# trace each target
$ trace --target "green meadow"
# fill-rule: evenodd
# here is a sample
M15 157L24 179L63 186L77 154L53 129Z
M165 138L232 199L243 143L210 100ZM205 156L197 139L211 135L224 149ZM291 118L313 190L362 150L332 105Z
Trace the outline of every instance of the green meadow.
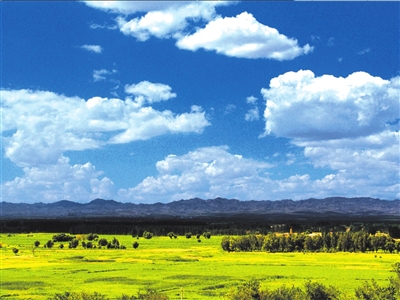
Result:
M127 249L85 249L80 246L76 249L68 249L68 242L64 242L64 248L60 249L57 242L51 250L42 247L54 234L38 233L30 235L24 234L7 235L3 233L0 238L1 246L0 250L1 284L0 298L11 299L45 299L57 293L70 292L97 292L112 298L123 294L132 295L147 289L154 289L167 295L172 299L221 299L232 287L255 278L261 283L261 287L274 289L284 284L288 286L302 286L308 280L336 286L343 292L349 295L354 295L354 289L358 287L366 280L375 279L380 285L387 285L389 277L394 276L391 270L394 263L400 261L400 254L379 253L270 253L260 252L232 253L224 252L220 246L222 236L213 236L209 239L202 238L200 243L196 238L187 239L183 235L174 240L167 237L154 237L150 239L137 239L127 235L99 235L111 241L115 236ZM33 245L36 240L40 241L40 246L33 251ZM135 250L131 244L137 240L140 246ZM20 249L16 256L11 249L15 247Z

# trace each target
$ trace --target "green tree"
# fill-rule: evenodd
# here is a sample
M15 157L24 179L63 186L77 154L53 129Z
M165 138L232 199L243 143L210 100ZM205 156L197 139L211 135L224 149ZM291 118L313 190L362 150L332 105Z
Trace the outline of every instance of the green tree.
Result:
M322 284L321 283L308 281L305 284L306 293L309 300L331 300L340 299L340 293L338 289L336 287L332 286L326 286Z
M146 239L151 239L153 237L153 233L145 231L143 233L143 237Z
M190 232L186 232L185 234L186 238L190 239L192 237L192 233Z
M236 290L232 290L227 294L225 295L225 299L230 300L262 300L267 299L262 291L260 291L260 284L259 282L255 280L251 280L251 281L244 283L238 287L237 288Z
M394 300L398 299L396 294L398 294L398 289L392 284L387 285L389 286L382 287L384 286L379 286L376 281L373 278L370 282L366 281L365 281L363 285L355 290L356 299L365 300Z
M107 239L103 238L98 241L98 246L102 247L107 246L108 243Z
M52 240L48 240L46 244L45 244L47 248L51 249L54 245L54 242Z
M40 246L40 240L39 242L38 240L34 242L34 247L36 247L36 248Z
M19 251L19 249L15 247L12 249L12 250L15 255L17 255Z
M136 240L132 245L134 249L137 249L139 246L139 244Z

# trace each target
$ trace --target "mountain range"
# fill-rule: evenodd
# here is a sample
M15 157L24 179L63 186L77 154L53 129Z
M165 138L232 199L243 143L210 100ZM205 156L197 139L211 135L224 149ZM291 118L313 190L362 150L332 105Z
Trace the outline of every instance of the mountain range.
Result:
M240 215L305 215L330 215L389 216L400 217L400 200L385 200L363 197L354 198L332 197L325 199L287 200L242 201L235 199L220 198L204 200L196 198L165 203L144 204L122 203L112 200L96 199L88 203L81 203L65 200L52 203L37 203L33 204L0 202L0 211L2 219L33 218L59 218L102 217L180 217L184 218L199 217L207 217Z

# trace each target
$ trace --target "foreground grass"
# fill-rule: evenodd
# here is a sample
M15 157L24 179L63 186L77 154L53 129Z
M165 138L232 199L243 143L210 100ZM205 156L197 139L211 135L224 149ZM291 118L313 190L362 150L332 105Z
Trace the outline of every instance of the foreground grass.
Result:
M3 246L0 250L1 284L0 297L11 299L43 299L65 291L77 291L96 292L112 297L118 297L124 294L133 294L150 288L164 293L174 299L193 299L220 299L233 287L252 279L258 280L263 288L275 289L284 284L291 286L302 286L309 280L336 286L344 293L354 296L354 289L358 287L366 280L375 279L378 284L386 285L389 277L394 276L390 271L392 264L400 260L400 254L377 253L266 253L262 252L244 253L228 253L221 250L220 243L222 237L214 236L199 243L195 238L187 239L181 236L176 239L165 237L155 237L149 240L141 239L137 240L129 236L115 236L128 249L68 249L66 242L63 249L58 249L59 243L55 244L53 249L43 249L42 245L51 238L53 234L34 234L30 237L25 234L8 236L4 233L0 238ZM32 252L32 246L36 240L41 241L41 247ZM133 241L138 241L140 246L136 249L132 248ZM17 256L11 251L15 246L20 250ZM100 235L110 241L114 236Z

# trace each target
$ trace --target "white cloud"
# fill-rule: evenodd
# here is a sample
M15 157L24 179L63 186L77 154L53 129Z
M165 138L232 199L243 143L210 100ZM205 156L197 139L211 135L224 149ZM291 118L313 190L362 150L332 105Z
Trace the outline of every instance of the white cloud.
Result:
M367 196L393 199L400 196L398 168L400 164L399 147L399 133L397 125L393 125L399 117L400 76L387 80L361 72L354 73L345 78L326 75L316 78L311 71L300 71L298 72L289 72L271 80L269 89L261 89L267 105L264 115L266 119L266 134L273 134L277 136L292 138L292 144L304 148L304 155L315 168L329 168L333 173L315 181L304 180L306 189L315 195L340 194L346 196Z
M215 17L215 6L220 5L227 5L227 2L218 2L207 1L203 2L157 2L152 5L141 8L140 11L148 12L144 16L131 19L128 22L125 17L117 17L117 23L121 32L126 35L130 35L135 37L140 41L145 41L152 36L159 38L163 38L180 37L183 31L190 27L188 21L193 21L197 22L202 21L209 21Z
M137 186L127 190L119 190L119 196L125 199L138 200L151 199L166 202L173 200L178 200L184 197L201 197L205 198L221 196L228 197L236 197L242 199L246 199L257 196L264 181L265 180L258 175L266 169L273 167L272 164L245 158L240 155L229 154L227 146L211 147L197 149L181 156L171 155L167 156L164 160L157 162L156 166L159 173L157 177L148 177Z
M215 6L229 5L233 2L225 1L209 1L183 2L132 1L122 2L104 1L100 2L94 1L85 1L88 6L110 12L125 15L116 17L117 26L123 34L135 37L139 41L145 41L152 37L161 38L173 38L177 40L176 44L178 48L194 51L201 48L208 50L213 50L218 53L233 57L250 58L263 58L279 60L290 60L313 51L313 47L307 44L302 47L298 46L297 40L286 37L275 29L259 23L250 13L244 12L234 17L223 18L216 14ZM143 14L134 18L127 18L131 14ZM204 23L208 23L205 28L200 28ZM102 26L96 24L96 28Z
M82 46L81 47L81 48L90 52L98 53L102 53L103 49L101 46L97 45L84 45Z
M68 200L87 202L96 198L112 198L116 192L113 182L108 177L99 178L102 174L102 172L97 171L91 163L70 165L68 158L61 156L56 164L34 167L27 167L23 168L24 174L22 177L16 177L13 181L8 181L2 184L2 192L3 200L10 202L20 202L29 200L29 202L51 202L58 201L63 199Z
M244 12L234 17L216 18L207 24L205 28L197 30L194 34L183 37L177 41L178 48L194 51L203 48L206 50L213 50L218 53L233 57L250 58L265 58L278 60L280 61L293 59L298 56L309 53L314 49L307 44L303 47L298 46L297 40L289 38L281 34L275 29L259 23L250 13Z
M258 99L257 98L253 96L250 96L246 98L246 102L252 106L252 108L248 110L246 114L245 115L245 119L246 121L250 121L259 120L259 110L257 104Z
M171 87L167 85L159 83L152 83L147 81L143 81L137 84L127 85L125 87L125 93L132 94L138 97L143 97L147 102L151 103L168 100L172 98L176 97L176 94L171 92Z
M116 71L118 70L114 70L110 71L105 69L101 69L99 70L94 70L93 73L93 78L94 82L102 81L106 80L106 75L110 75L118 72Z
M326 75L316 78L313 72L301 70L297 72L289 72L272 79L270 83L270 88L261 91L266 101L266 108L264 115L266 122L266 134L273 134L277 136L293 138L297 141L306 140L327 140L371 135L383 131L388 126L387 122L394 121L399 115L399 98L400 76L387 81L378 77L374 77L364 72L356 72L345 78Z
M155 201L166 202L197 197L205 199L218 197L233 198L244 200L304 199L312 197L322 198L334 195L343 196L363 196L378 197L384 199L392 199L399 197L398 152L396 161L396 147L391 150L384 149L363 154L352 153L350 149L307 149L304 154L318 167L328 163L333 172L319 179L311 179L310 174L297 174L281 179L272 179L268 170L273 173L275 165L266 161L259 161L246 158L240 155L231 154L226 146L200 148L183 155L170 155L156 164L158 175L148 177L134 188L119 190L118 195L121 200L138 202ZM295 163L295 157L289 154L287 164ZM335 164L341 160L345 167L341 168ZM398 135L393 140L393 145L398 140ZM381 157L382 153L386 153L386 158ZM350 163L346 168L345 163ZM384 168L379 168L382 163Z
M158 111L149 106L145 106L140 102L136 102L129 98L125 100L94 97L87 100L77 97L69 97L46 91L18 90L2 90L2 116L3 146L5 150L5 156L18 165L24 167L29 167L48 164L55 164L65 151L71 150L76 151L97 148L110 143L127 143L138 140L144 140L164 134L190 132L200 133L206 126L210 125L200 107L194 106L190 112L177 115L170 111Z
M166 1L85 1L84 3L89 6L94 8L113 13L122 14L132 14L140 12L147 12L155 10L163 10L167 9L176 8L183 6L188 3L183 1L182 2Z

